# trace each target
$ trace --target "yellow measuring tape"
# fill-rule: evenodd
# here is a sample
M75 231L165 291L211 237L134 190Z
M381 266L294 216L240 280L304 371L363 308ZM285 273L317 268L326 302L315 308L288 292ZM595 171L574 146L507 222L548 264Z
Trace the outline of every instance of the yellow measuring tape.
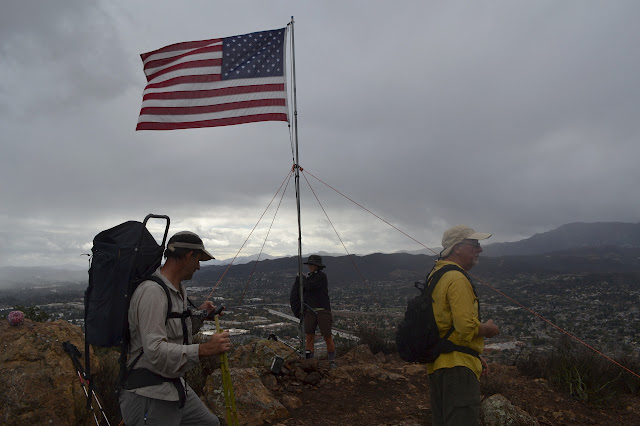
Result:
M221 372L226 412L227 425L239 426L238 416L237 413L233 388L227 354L226 352L220 355L221 367ZM215 318L216 329L217 333L222 333L219 323L218 314Z

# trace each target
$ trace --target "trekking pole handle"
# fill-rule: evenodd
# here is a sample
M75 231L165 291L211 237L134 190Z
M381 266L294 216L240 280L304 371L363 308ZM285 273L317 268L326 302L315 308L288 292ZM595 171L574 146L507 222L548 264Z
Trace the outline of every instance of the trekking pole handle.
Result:
M214 311L207 315L206 319L208 320L212 320L222 312L225 308L225 306L223 305L219 305Z

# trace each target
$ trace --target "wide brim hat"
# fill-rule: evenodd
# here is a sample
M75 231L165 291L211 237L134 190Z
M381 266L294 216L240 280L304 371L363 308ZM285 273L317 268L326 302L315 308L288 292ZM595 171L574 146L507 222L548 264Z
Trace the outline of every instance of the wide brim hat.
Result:
M481 233L474 231L471 227L464 225L459 225L451 228L444 232L442 242L443 249L440 253L440 257L443 258L449 256L454 246L466 240L483 240L489 238L493 234L487 233Z
M322 263L322 259L321 256L317 255L310 255L308 258L307 262L304 262L304 264L309 265L316 265L322 268L323 268L327 267Z

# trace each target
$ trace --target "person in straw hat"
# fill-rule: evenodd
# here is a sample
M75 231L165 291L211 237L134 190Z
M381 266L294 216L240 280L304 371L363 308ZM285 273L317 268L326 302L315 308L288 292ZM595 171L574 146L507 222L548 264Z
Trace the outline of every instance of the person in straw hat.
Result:
M446 272L438 282L433 293L433 312L442 338L453 328L449 338L452 343L471 349L477 356L458 351L443 353L432 363L427 363L432 413L432 424L437 425L479 425L480 402L480 376L488 372L486 361L480 357L484 347L484 339L497 335L500 331L491 319L483 323L480 319L479 303L474 286L466 271L478 264L479 253L483 252L479 241L489 238L492 234L476 232L466 225L457 225L445 231L442 240L443 249L430 275L446 265L457 265L459 269Z

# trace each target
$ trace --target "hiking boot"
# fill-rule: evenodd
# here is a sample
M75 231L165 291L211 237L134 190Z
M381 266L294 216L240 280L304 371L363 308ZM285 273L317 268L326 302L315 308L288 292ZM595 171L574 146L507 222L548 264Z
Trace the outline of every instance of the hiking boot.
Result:
M331 360L330 363L330 368L333 369L337 368L337 364L335 360Z

